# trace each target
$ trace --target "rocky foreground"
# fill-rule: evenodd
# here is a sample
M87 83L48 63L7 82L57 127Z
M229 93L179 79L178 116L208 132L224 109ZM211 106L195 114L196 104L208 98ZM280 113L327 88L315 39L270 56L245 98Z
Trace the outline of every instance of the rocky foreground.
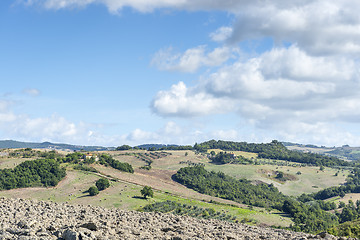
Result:
M115 209L106 209L101 207L74 205L76 206L66 204L32 200L0 198L0 240L3 239L61 239L70 240L93 239L167 239L171 240L194 239L244 239L248 240L257 239L292 239L296 240L317 239L347 239L345 238L338 238L325 233L317 235L313 235L282 230L251 226L214 220L204 220L159 213L145 213Z

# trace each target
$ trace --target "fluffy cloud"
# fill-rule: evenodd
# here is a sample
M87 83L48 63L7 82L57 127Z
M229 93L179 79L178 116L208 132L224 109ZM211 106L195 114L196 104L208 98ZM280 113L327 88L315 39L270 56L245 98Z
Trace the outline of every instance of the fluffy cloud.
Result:
M1 113L0 130L3 134L2 135L10 139L17 139L37 141L69 142L70 143L90 143L92 139L86 139L83 137L88 135L88 129L83 123L77 124L73 123L60 116L54 115L44 118L32 118L26 115L17 115L11 112L5 112Z
M267 37L272 37L276 42L289 41L295 43L301 48L312 54L318 55L329 54L358 54L360 51L360 16L357 14L360 9L360 3L356 1L350 0L339 1L333 0L318 0L314 1L288 1L285 4L284 1L272 1L262 5L252 4L247 10L240 13L236 23L233 27L233 34L230 41L237 42L248 39Z
M211 95L204 91L201 91L201 89L188 89L182 81L177 84L173 85L169 91L160 91L157 95L153 100L151 106L154 112L161 115L166 116L178 116L183 117L196 116L224 112L228 108L231 103L225 98L215 98Z
M160 91L153 101L152 108L158 115L185 117L212 114L237 112L241 118L245 119L259 128L284 130L294 133L300 126L311 131L323 132L320 127L312 128L311 125L320 126L328 125L332 122L351 122L360 120L360 94L359 67L357 62L351 59L328 56L310 56L296 46L286 48L273 49L257 57L244 61L238 61L231 65L222 68L210 75L205 79L199 80L197 85L187 88L183 82L173 86L169 91Z
M210 38L214 41L219 42L221 42L228 39L232 34L233 33L233 29L230 27L221 27L214 32L210 34Z
M175 71L188 72L194 72L201 67L206 66L212 67L214 66L218 66L222 64L232 57L236 50L235 48L224 47L216 48L210 52L206 52L206 46L199 46L187 50L182 54L173 53L172 48L163 49L157 52L153 58L151 64L157 66L161 70Z
M3 139L13 139L25 141L36 141L40 142L44 141L61 142L76 144L86 144L90 145L102 143L107 146L109 144L113 143L108 140L111 139L96 133L97 126L94 126L80 122L81 123L74 123L56 114L54 114L48 117L32 117L28 115L15 113L14 109L23 101L7 99L0 99L0 132ZM32 96L39 91L30 90L28 95L26 92L27 95Z
M333 103L328 100L344 103L344 110L348 106L357 107L356 101L348 101L358 97L359 86L357 65L355 61L333 57L312 57L294 46L287 49L274 49L259 56L248 60L244 62L240 61L225 67L210 75L207 79L199 81L197 86L189 88L182 82L175 85L168 91L160 91L154 99L152 106L155 112L164 115L192 116L238 110L245 112L253 112L257 108L261 116L270 110L281 109L295 110L321 108L329 104L333 107Z

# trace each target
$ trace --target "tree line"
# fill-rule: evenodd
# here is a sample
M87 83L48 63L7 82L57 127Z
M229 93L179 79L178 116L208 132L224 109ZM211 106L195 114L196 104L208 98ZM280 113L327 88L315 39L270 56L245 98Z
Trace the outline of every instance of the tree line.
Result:
M257 153L259 158L272 159L309 164L317 166L349 166L353 164L347 162L336 157L323 155L314 153L306 153L287 149L281 142L274 140L270 143L256 143L238 142L226 141L218 140L220 141L211 140L206 142L194 145L194 149L200 152L206 152L210 149L220 149L226 151L241 151Z
M76 164L75 169L96 172L96 169L95 169L86 165L90 164L95 163L95 157L93 156L92 155L89 159L85 154L78 152L74 152L76 153L71 153L66 155L64 159L63 157L63 162L71 163ZM118 170L126 172L133 173L134 171L132 165L128 163L121 162L115 159L111 156L106 154L102 154L96 157L98 157L98 163L105 166L109 166Z
M209 158L210 159L212 163L217 164L229 164L227 163L234 164L251 164L255 162L242 156L236 156L232 153L224 152L220 152L216 154L214 151L211 151Z
M113 157L105 154L101 154L99 157L98 163L107 166L111 166L111 167L121 171L132 173L134 173L134 171L132 165L128 163L124 163L114 159Z
M40 160L26 161L11 169L4 169L0 170L0 190L7 190L17 188L31 187L40 186L48 187L49 186L56 186L60 180L61 180L66 176L66 172L64 168L61 168L59 162L53 159L38 159Z

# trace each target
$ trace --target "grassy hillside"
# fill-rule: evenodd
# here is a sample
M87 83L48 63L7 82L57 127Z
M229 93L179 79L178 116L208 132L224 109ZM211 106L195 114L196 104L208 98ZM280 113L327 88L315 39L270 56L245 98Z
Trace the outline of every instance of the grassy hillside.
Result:
M239 221L247 221L272 225L287 226L291 225L291 220L275 211L270 212L261 208L254 208L231 201L205 195L189 189L174 181L171 177L181 168L201 164L209 171L220 171L238 179L245 178L255 182L273 183L281 192L287 195L297 195L314 192L332 186L337 186L345 182L348 171L344 170L335 176L336 170L327 167L321 172L318 167L301 167L295 163L288 164L284 161L272 160L261 160L258 165L250 164L245 165L237 164L230 164L218 165L212 164L205 153L199 153L190 150L172 151L161 151L129 150L127 151L116 151L84 152L83 155L93 156L107 154L119 161L131 164L135 170L133 174L122 172L108 166L100 165L95 163L91 165L98 173L87 172L74 169L74 164L70 163L61 164L67 169L67 176L56 187L46 188L34 188L16 189L0 192L0 196L27 198L32 198L42 200L49 200L57 202L68 202L72 204L89 204L107 207L116 207L133 210L140 209L149 203L162 202L168 200L190 205L213 209L236 216ZM90 197L86 190L96 182L102 175L113 179L111 186L96 196ZM21 156L14 157L4 153L0 158L0 168L11 168L28 159ZM140 191L145 184L150 186L155 190L154 198L146 200L141 197ZM234 151L235 155L256 159L258 154L241 151ZM281 181L274 176L279 170L287 176L294 176L291 180ZM150 170L141 169L145 166L151 166ZM216 153L222 150L214 149Z

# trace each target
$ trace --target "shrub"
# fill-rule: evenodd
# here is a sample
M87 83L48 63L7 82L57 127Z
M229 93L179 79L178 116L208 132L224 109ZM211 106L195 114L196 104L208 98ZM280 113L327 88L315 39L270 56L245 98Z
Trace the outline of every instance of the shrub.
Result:
M88 191L90 196L94 196L98 194L99 192L98 188L95 186L93 186L89 188Z
M153 191L151 187L147 186L146 186L141 190L141 193L145 199L146 198L148 197L146 196L153 197Z
M110 184L109 180L105 178L100 178L102 179L97 180L95 186L96 184L97 189L100 191L101 191L109 187L110 185Z

